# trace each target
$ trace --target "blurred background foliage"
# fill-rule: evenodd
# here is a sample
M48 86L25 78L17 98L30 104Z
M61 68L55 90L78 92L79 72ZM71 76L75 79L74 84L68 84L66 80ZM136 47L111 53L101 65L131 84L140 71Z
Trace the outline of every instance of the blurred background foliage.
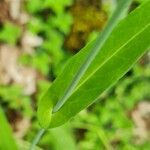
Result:
M37 104L44 91L46 91L52 82L58 75L69 58L76 53L89 41L95 38L105 25L117 3L117 0L29 0L1 0L0 3L0 103L11 126L18 143L22 143L24 147L20 148L26 150L39 128L36 117ZM46 150L101 150L105 149L110 150L116 149L131 150L148 150L150 146L150 70L150 54L146 54L114 87L103 93L97 102L84 110L74 118L70 122L63 126L50 130L45 134L40 142L40 147ZM145 0L135 0L130 8L131 11Z

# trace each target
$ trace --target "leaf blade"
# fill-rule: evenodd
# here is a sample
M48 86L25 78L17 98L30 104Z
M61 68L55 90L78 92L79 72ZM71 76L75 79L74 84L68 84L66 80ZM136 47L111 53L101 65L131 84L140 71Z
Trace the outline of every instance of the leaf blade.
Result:
M146 50L149 46L150 38L148 37L150 28L149 30L150 17L149 13L150 7L150 1L147 2L133 12L116 27L98 55L96 57L93 63L89 67L80 81L74 93L70 96L68 100L59 111L53 114L52 117L51 127L59 126L65 122L84 108L86 107L94 101L104 89L100 89L102 85L97 85L97 89L94 88L93 83L100 82L104 84L103 88L107 88L115 82L130 68L130 65L134 63ZM58 78L50 88L46 94L48 99L42 99L48 103L50 98L53 102L54 106L58 100L63 94L65 89L69 84L72 78L74 73L78 70L79 66L86 57L92 47L94 42L92 42L82 50L69 61L61 75ZM120 72L119 76L114 76L114 79L108 82L104 75L102 78L102 74L106 74L111 71L115 74L111 68L115 66L114 62L116 61L117 60L119 61L116 63L123 62L126 67L120 68L121 72ZM126 65L126 60L123 59L123 55L126 54L126 58L128 58L127 54L133 54L129 52L136 46L136 49L141 48L138 54L138 50L133 52L138 55L129 56L128 61L132 61ZM129 46L127 50L122 48L123 54L120 54L117 58L113 57L118 48L125 44L127 42L127 46ZM96 76L100 80L90 78L90 76L96 69L100 70ZM134 39L132 43L126 41L133 38L138 31L138 36ZM114 59L110 61L106 58L111 55ZM106 61L107 63L100 69L97 68L101 65ZM95 96L91 97L85 93L87 92ZM140 43L145 39L144 43ZM85 101L86 97L89 99ZM131 43L132 47L129 47ZM134 57L134 60L130 59ZM42 106L42 100L40 104ZM139 29L142 33L140 34ZM111 66L112 63L114 66ZM145 27L143 30L143 26ZM74 105L74 101L76 101L75 103ZM38 116L39 118L42 116ZM109 69L108 71L107 66ZM105 68L107 71L106 73ZM142 37L142 39L139 38ZM108 77L111 78L111 76Z
M75 88L78 84L80 80L90 65L93 61L96 56L100 51L102 47L108 38L114 28L119 21L122 16L126 11L128 7L132 1L133 0L129 0L123 1L125 0L120 0L118 3L117 7L109 21L106 26L102 33L98 36L89 53L86 57L84 61L82 63L79 69L75 74L72 80L63 95L58 101L54 107L53 111L54 113L59 110L73 92Z
M1 121L0 126L0 149L3 150L11 150L9 149L14 150L18 150L17 144L16 144L10 128L8 123L0 106L0 123Z
M74 93L68 100L60 110L59 112L54 114L52 119L52 123L51 125L53 128L56 124L60 125L65 122L72 117L82 110L84 108L85 108L95 101L95 100L99 95L101 93L107 88L111 87L119 78L123 76L130 67L132 63L133 65L137 59L141 56L141 50L138 56L131 57L135 59L131 61L130 61L128 65L126 63L122 63L120 67L119 65L118 68L110 71L110 68L115 67L116 62L117 63L120 63L120 60L122 60L122 57L118 56L120 57L117 56L115 60L113 59L112 61L112 59L108 62L106 63L109 63L109 68L107 68L108 66L107 64L96 73L88 80L91 82L86 82L79 88ZM144 31L150 34L150 25L149 28L146 30ZM98 78L100 82L100 83L96 82ZM121 69L126 70L123 72L119 72L123 70ZM145 47L146 49L149 47ZM106 74L109 73L110 75ZM149 43L150 41L150 40L148 41ZM107 82L104 81L108 80L107 81ZM88 94L89 92L90 94L90 95ZM92 84L95 83L94 85ZM112 75L112 79L111 77ZM90 86L90 90L89 88ZM81 101L82 99L82 103Z

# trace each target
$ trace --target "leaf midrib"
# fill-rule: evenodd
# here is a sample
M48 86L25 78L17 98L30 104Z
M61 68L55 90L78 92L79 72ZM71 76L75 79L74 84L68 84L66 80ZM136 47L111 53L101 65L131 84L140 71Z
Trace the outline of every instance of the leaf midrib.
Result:
M111 57L113 57L119 52L127 45L137 37L140 35L138 34L140 34L150 26L150 23L146 24L148 25L144 25L146 26L138 32L128 40L126 41L128 42L126 42L120 47L115 51L117 52L115 52L109 57L107 58L109 59L107 59L94 71L84 80L79 84L72 94L76 92L88 79L92 76L101 68L110 60L113 58Z

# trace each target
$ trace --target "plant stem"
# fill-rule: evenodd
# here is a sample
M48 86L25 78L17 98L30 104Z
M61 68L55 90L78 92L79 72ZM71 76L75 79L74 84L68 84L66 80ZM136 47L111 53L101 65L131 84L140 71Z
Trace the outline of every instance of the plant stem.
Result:
M34 139L29 149L30 150L34 150L35 149L37 144L45 132L47 130L44 129L40 129Z
M75 74L73 79L71 83L68 87L64 93L64 95L60 98L55 106L54 105L53 113L57 112L64 104L71 95L78 84L80 80L83 76L92 62L95 58L96 56L99 52L110 35L116 25L123 16L125 12L126 12L128 7L132 1L133 0L120 0L117 7L109 21L102 33L100 34L96 40L94 45L87 57L83 63L80 67L76 74Z

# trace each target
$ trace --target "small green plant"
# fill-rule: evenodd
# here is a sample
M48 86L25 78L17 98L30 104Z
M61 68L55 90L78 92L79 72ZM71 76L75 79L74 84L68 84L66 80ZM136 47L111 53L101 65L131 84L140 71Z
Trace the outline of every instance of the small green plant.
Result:
M10 23L5 23L2 29L0 29L0 42L4 42L8 43L12 45L15 45L17 41L21 34L21 30L15 25Z

